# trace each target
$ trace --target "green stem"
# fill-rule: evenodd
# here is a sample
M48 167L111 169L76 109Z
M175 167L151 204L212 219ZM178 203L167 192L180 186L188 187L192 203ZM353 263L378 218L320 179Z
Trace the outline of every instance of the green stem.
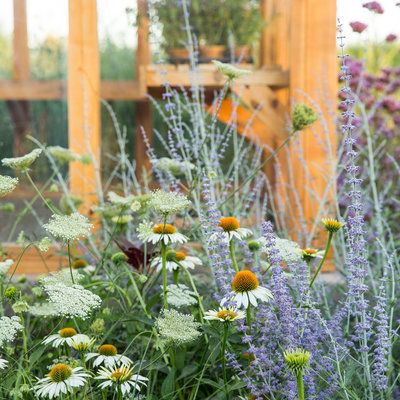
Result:
M25 367L26 372L29 371L29 364L28 349L26 332L25 321L23 315L23 313L20 313L19 316L21 321L22 329L23 350L24 357Z
M233 238L232 238L229 243L229 247L230 255L232 262L234 268L236 272L239 272L239 268L237 262L235 252L234 242Z
M329 232L329 234L325 250L324 255L314 274L313 278L311 279L309 287L311 288L313 286L314 282L318 275L326 259L331 246L331 242L333 237L333 233L331 232Z
M179 277L179 273L180 271L179 267L173 270L173 280L174 284L178 284Z
M167 277L166 260L166 256L167 248L166 244L162 241L161 246L162 270L162 280L163 284L164 304L164 309L168 309L167 294Z
M250 328L252 320L251 309L251 308L250 304L249 304L246 311L246 322L248 327Z
M73 275L72 266L71 254L70 247L70 241L67 242L68 254L69 266L71 278L73 284L75 284Z
M43 201L44 203L49 209L51 211L55 214L59 214L59 213L44 197L41 192L32 179L29 173L30 172L26 172L26 175L29 181L39 196Z
M225 355L229 329L229 324L228 322L224 322L224 332L223 337L221 350L222 366L223 371L224 389L226 399L228 399L227 381L226 364L226 359Z
M299 400L305 400L305 396L303 378L303 374L301 371L296 374L297 385L298 391L298 396Z

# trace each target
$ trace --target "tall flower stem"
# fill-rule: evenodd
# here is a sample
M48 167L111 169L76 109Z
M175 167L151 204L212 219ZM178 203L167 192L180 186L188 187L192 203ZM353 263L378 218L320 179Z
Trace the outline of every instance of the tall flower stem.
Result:
M246 310L246 322L248 327L250 328L252 320L251 308L250 304L249 304Z
M164 309L168 309L167 294L167 275L166 260L166 256L167 248L166 244L162 241L161 245L161 249L162 269L162 279L163 285L164 305Z
M227 400L229 398L228 394L227 385L226 361L225 353L228 336L229 328L229 322L224 322L224 331L223 336L221 349L222 367L223 372L224 388L225 396Z
M179 272L180 272L179 268L175 269L174 268L173 275L173 280L174 284L176 284L177 286L179 279Z
M229 247L230 255L232 262L234 268L236 272L239 272L239 268L237 262L235 252L234 241L232 238L229 243Z
M32 186L35 190L46 206L51 211L55 214L59 214L59 213L44 197L42 193L36 185L30 175L29 172L26 172L25 174L29 181Z
M327 257L328 253L330 249L333 236L333 232L329 232L329 234L325 249L324 255L319 264L315 272L313 277L310 282L309 286L311 289L314 283L314 282L322 268L323 265Z
M22 336L23 352L24 356L25 368L26 372L29 371L29 366L28 347L28 342L26 332L25 320L24 319L22 311L19 315L21 321L22 329Z
M298 396L299 400L305 400L304 384L303 379L303 373L304 372L300 371L296 373L296 377L298 392Z
M71 278L73 284L75 284L73 275L72 266L71 252L70 245L70 241L67 242L68 254L69 266Z

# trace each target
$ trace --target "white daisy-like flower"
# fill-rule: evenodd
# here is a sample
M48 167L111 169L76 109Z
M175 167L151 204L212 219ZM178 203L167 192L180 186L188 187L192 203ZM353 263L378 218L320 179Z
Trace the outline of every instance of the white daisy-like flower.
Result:
M152 191L149 202L149 206L157 213L163 216L167 216L169 215L178 213L183 211L189 207L191 203L186 196L179 193L173 192L166 192L161 190L157 190L153 192Z
M170 250L166 254L166 266L167 270L171 271L171 272L179 268L178 263L185 268L189 269L193 269L197 266L203 265L200 258L192 256L188 256L186 253L178 251ZM162 257L154 257L151 263L151 267L156 267L158 271L162 270Z
M158 224L153 227L151 231L141 232L140 231L138 235L141 240L155 244L162 242L167 245L171 243L184 243L189 239L182 234L178 232L176 227L170 224Z
M234 217L228 216L230 217L222 217L220 220L218 225L223 231L226 235L229 242L233 238L237 238L235 239L241 240L251 235L252 235L252 231L249 229L245 228L241 228L239 221Z
M51 156L55 159L62 164L65 164L74 161L79 160L80 156L72 151L72 150L58 146L48 146L46 149Z
M137 374L133 374L133 368L128 366L122 366L118 367L113 367L108 369L103 367L99 368L98 374L95 379L102 381L99 385L100 389L115 388L120 390L123 396L130 394L131 390L136 391L140 391L142 386L146 386L147 378Z
M23 328L20 322L20 318L17 316L8 317L4 316L0 318L0 346L2 349L5 344L13 341L17 335Z
M223 322L231 322L236 320L245 318L246 316L244 312L237 309L238 308L230 307L220 306L218 310L210 310L205 312L205 314L204 319L209 320L217 320Z
M94 359L93 363L93 367L97 367L103 364L108 368L112 368L116 366L124 366L128 367L132 365L132 360L122 354L118 354L118 350L114 345L110 344L104 344L98 347L98 353L88 353L85 358L87 362L88 360Z
M224 63L217 60L212 60L212 63L216 66L217 70L227 77L230 81L241 77L244 76L251 74L251 71L249 70L242 69L238 68L233 65L228 63Z
M301 249L302 258L306 261L309 262L317 258L323 258L324 253L325 252L320 250L312 248L304 248L306 249Z
M18 171L25 172L29 169L30 165L39 157L42 151L41 149L34 149L29 153L23 156L14 158L6 158L2 159L2 164L10 168Z
M16 187L18 183L18 178L12 178L14 177L0 175L0 198L5 196L13 191Z
M65 364L55 364L50 370L50 371L45 378L39 379L34 388L37 396L42 397L47 397L50 399L56 398L65 394L74 392L74 388L83 387L87 382L86 378L90 377L90 374L84 371L85 370L81 367L72 368Z
M6 275L10 268L14 263L15 262L11 259L7 259L5 260L0 262L0 276L2 276Z
M270 290L259 285L258 277L251 271L247 270L243 270L238 272L237 272L232 282L233 295L231 297L232 300L236 302L238 308L242 307L247 308L250 304L257 307L259 300L263 302L268 302L273 296Z
M192 291L184 284L171 284L167 286L167 301L170 306L177 308L186 307L197 304L196 294Z
M49 298L49 302L54 308L57 314L66 318L74 318L87 319L92 313L96 309L100 307L102 301L100 297L79 285L68 286L61 283L43 286Z
M76 212L69 215L62 215L54 214L50 219L48 223L43 226L51 235L60 240L68 241L72 241L88 237L93 226L89 221L88 218Z
M8 364L8 361L4 359L0 358L0 369L2 370L6 368Z
M93 265L91 265L84 259L76 259L72 264L72 268L76 271L83 272L87 274L92 274L96 269L97 268Z
M70 346L75 350L78 352L85 352L91 349L93 346L95 342L95 338L91 338L88 336L84 334L75 334L71 339Z
M53 334L45 338L42 343L46 345L51 344L53 348L57 348L65 344L71 346L72 341L73 337L77 335L78 334L76 330L71 327L67 327L60 330L59 330L57 334Z

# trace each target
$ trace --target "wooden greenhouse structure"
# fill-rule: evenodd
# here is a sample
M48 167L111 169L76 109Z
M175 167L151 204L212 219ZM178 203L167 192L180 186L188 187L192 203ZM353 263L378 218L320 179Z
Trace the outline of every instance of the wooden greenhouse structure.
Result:
M0 100L19 102L23 105L30 101L68 99L68 126L70 147L80 154L89 147L92 154L99 160L101 143L100 124L100 99L137 102L137 128L143 127L151 139L151 111L147 95L160 93L163 84L166 80L173 86L190 86L189 65L152 65L149 41L149 23L146 0L137 0L138 19L136 65L136 80L124 81L100 81L99 46L97 27L97 0L69 0L68 75L67 82L54 80L36 81L31 79L30 74L26 6L26 0L14 0L13 66L13 80L0 80ZM261 0L262 15L270 23L264 29L261 36L259 64L251 75L241 78L232 90L240 94L243 103L238 112L238 130L255 108L259 109L253 128L259 142L273 148L285 139L285 115L290 107L289 98L304 101L304 93L308 94L321 105L335 104L337 95L336 20L336 0ZM295 173L293 180L305 216L312 216L316 206L315 201L305 187L312 185L314 192L321 193L325 188L325 183L320 180L320 168L327 156L313 135L303 134L299 139L305 161L309 167L308 177L300 167L292 166ZM70 170L70 179L72 192L84 197L88 203L94 200L97 164L82 167L72 163ZM212 64L200 64L198 68L199 84L210 89L222 87L224 80ZM141 135L136 134L136 160L139 167L145 165L146 148ZM332 122L327 122L331 147L335 149L335 128ZM224 120L224 111L229 112L231 105L227 101L221 110L220 118ZM298 150L293 144L289 151L295 155ZM290 161L296 164L296 156ZM330 112L322 107L324 113Z

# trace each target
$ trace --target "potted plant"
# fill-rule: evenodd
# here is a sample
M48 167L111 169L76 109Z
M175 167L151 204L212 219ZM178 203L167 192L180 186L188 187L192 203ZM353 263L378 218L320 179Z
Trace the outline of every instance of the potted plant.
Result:
M229 33L233 40L235 58L241 58L247 60L251 58L251 51L252 47L259 37L261 30L265 26L265 22L262 17L260 9L260 0L249 0L245 1L241 0L227 0L225 5L228 13L227 21Z

